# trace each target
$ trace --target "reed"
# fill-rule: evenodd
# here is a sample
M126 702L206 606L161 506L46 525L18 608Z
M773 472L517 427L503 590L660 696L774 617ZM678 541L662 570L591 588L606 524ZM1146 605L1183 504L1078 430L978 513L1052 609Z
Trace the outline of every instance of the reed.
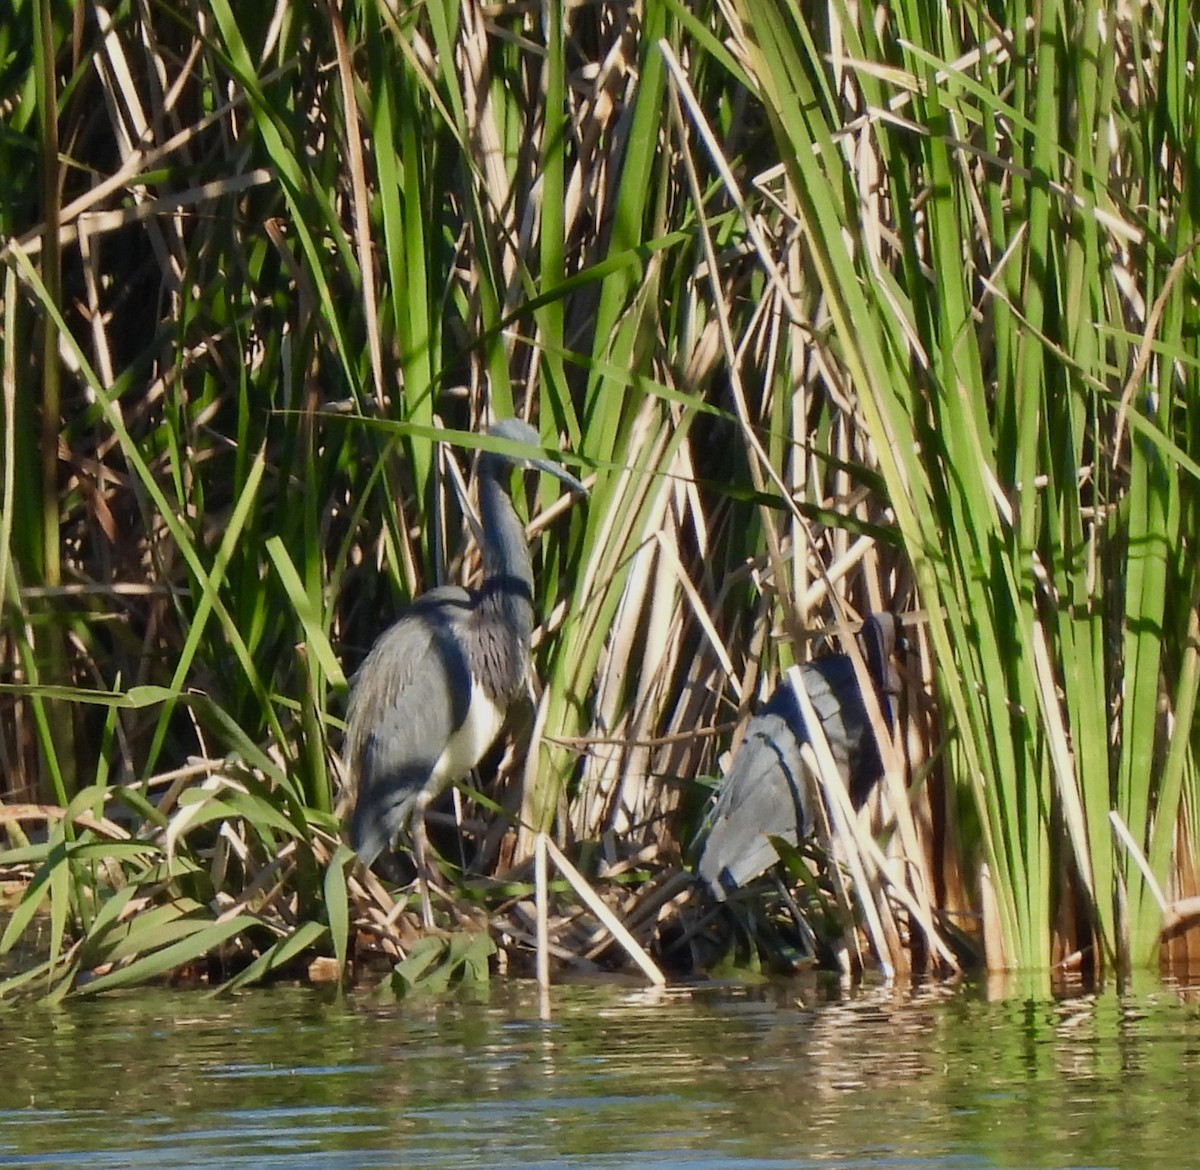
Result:
M491 821L477 861L500 885L463 879L452 921L468 935L515 913L538 832L567 840L648 942L663 915L691 913L661 880L679 868L706 779L755 701L828 630L884 605L929 614L914 634L908 729L876 812L872 888L823 904L845 932L870 908L903 924L880 957L896 969L937 962L948 922L974 938L991 966L1145 964L1159 953L1161 912L1146 871L1173 901L1193 892L1197 659L1196 464L1196 18L1181 0L1154 9L895 4L884 14L784 0L533 8L439 0L414 8L358 2L124 7L17 0L0 36L3 443L0 528L4 871L29 883L0 937L3 954L44 929L45 959L0 992L96 990L183 970L253 981L323 951L343 963L363 941L399 959L413 949L385 888L355 871L339 838L340 736L347 675L407 598L477 571L458 491L476 428L488 414L528 413L591 481L590 500L563 517L528 501L539 581L535 711L466 809ZM1109 829L1115 809L1146 861L1145 872ZM445 952L476 973L485 951L468 939ZM594 931L577 936L581 956L604 945ZM404 970L425 983L432 950Z
M1196 469L1186 438L1196 363L1165 318L1183 321L1189 313L1177 266L1194 248L1181 206L1131 160L1155 156L1186 190L1186 165L1168 123L1150 112L1171 81L1126 54L1148 31L1117 14L1011 6L996 25L967 9L933 15L921 5L898 5L882 35L840 13L820 34L794 5L748 2L740 6L750 58L782 154L790 203L818 290L828 306L830 360L857 396L924 604L960 791L972 797L999 915L993 964L1043 968L1071 949L1096 945L1107 960L1143 962L1156 953L1159 923L1140 871L1114 842L1106 816L1115 805L1167 878L1182 772L1175 772L1191 751L1196 647L1186 632L1196 599L1196 575L1181 557ZM1196 35L1167 11L1168 39Z

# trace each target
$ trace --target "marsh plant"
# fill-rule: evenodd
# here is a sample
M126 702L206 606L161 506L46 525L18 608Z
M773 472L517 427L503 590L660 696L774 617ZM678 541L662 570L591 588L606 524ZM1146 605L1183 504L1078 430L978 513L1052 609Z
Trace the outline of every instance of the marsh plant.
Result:
M1194 6L900 0L885 7L755 0L574 5L190 0L182 5L14 0L0 31L3 480L0 484L0 743L8 905L0 952L37 955L0 993L92 991L181 971L251 980L319 955L343 964L364 946L410 956L409 917L341 845L340 741L348 677L385 624L420 590L480 572L465 516L474 434L488 418L522 414L592 488L587 508L542 511L538 491L518 504L536 536L535 699L467 795L464 832L473 856L445 921L520 951L533 841L553 830L644 940L697 911L677 875L706 790L749 713L787 668L876 608L918 616L909 625L906 712L872 816L845 839L831 828L821 882L797 854L790 869L838 950L866 942L888 968L1114 966L1152 963L1195 889L1197 618L1199 53ZM559 942L583 958L604 946L564 908ZM486 949L462 943L453 964L486 974Z

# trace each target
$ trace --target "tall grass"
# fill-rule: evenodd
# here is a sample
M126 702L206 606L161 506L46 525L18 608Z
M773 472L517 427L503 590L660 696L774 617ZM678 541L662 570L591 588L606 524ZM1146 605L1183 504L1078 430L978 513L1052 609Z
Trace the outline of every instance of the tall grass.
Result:
M49 962L26 977L64 993L219 961L253 979L315 951L348 955L352 921L386 951L405 949L386 895L338 846L340 718L348 675L387 621L422 588L478 572L456 486L486 416L523 413L592 480L591 498L565 516L528 501L538 572L537 704L528 725L483 777L492 832L475 864L499 875L525 860L540 829L577 842L598 874L677 868L700 777L714 774L731 731L789 663L812 652L809 632L884 606L925 609L908 747L933 766L890 773L882 822L897 884L921 907L983 917L988 963L1041 968L1090 947L1097 963L1146 961L1156 950L1161 915L1143 873L1109 831L1116 808L1170 897L1188 892L1195 788L1195 342L1196 24L1186 5L1080 16L1064 7L895 5L877 25L844 8L775 1L531 9L466 3L235 6L221 0L121 8L18 0L0 35L0 222L4 267L3 692L5 868L29 876L28 894L0 939L7 951L49 914Z
M1195 83L1157 70L1133 46L1155 35L1114 8L1096 13L1048 4L1029 16L1015 5L996 23L977 13L897 5L882 36L838 13L831 41L818 46L813 25L793 5L748 2L738 7L812 268L832 320L831 355L857 393L926 609L957 777L974 799L998 915L989 962L1044 968L1068 945L1097 945L1109 959L1144 961L1154 953L1160 923L1141 871L1114 843L1107 812L1116 808L1166 884L1184 762L1191 753L1197 647L1188 631L1197 596L1186 520L1197 484L1190 420L1197 368L1183 336L1195 307L1176 266L1195 247L1184 206L1196 177L1187 148L1160 116L1159 96L1174 91L1177 115L1194 122ZM1169 36L1195 42L1195 23L1168 9ZM813 69L822 52L834 51L829 72Z

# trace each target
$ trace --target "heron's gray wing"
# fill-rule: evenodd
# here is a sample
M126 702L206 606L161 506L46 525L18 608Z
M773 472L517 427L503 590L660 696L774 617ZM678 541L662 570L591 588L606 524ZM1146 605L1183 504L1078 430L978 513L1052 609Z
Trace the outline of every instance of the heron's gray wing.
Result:
M696 871L718 899L761 874L779 859L770 837L796 843L810 832L812 821L809 793L799 749L810 737L789 679L784 680L752 721L718 790ZM863 802L882 773L881 756L849 656L834 653L800 666L798 676L818 717L839 772L856 806ZM889 621L868 622L865 654L889 727L893 716L890 695L899 689L892 658L896 636L895 618L878 614Z
M696 871L717 899L755 879L779 859L771 837L797 844L813 827L809 780L804 774L800 746L810 738L789 677L784 679L751 722L720 786ZM852 663L845 655L831 655L800 667L798 676L811 701L843 780L847 779L861 751L862 726L865 719Z
M366 866L382 853L405 825L415 802L451 736L464 719L470 702L471 678L461 633L473 608L472 596L460 587L435 588L420 596L376 642L354 678L347 718L346 757L357 791L350 843Z
M771 704L752 720L720 787L696 871L718 900L724 900L726 894L754 879L779 859L770 839L771 835L796 844L806 835L812 822L808 785L795 732L773 697Z

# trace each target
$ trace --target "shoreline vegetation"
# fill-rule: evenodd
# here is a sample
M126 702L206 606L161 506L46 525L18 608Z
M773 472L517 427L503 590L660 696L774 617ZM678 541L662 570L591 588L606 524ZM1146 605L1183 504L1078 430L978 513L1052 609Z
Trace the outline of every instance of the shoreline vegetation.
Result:
M332 980L378 955L396 992L535 969L539 856L549 840L544 953L556 965L634 969L581 892L587 884L666 973L775 971L809 963L925 976L975 966L1081 979L1196 958L1200 415L1200 30L1192 4L897 3L876 9L786 0L590 4L307 2L105 5L18 0L0 30L0 467L0 999L87 993L168 977L238 986L284 973ZM493 417L531 418L549 453L589 484L587 508L566 508L535 486L515 502L530 531L537 595L533 695L476 775L430 822L450 897L434 901L442 930L422 938L415 896L358 869L341 833L348 803L339 756L348 679L379 633L422 589L479 576L468 515L477 432ZM688 878L707 796L751 714L792 664L844 646L866 614L886 609L906 620L902 709L878 793L856 818L821 781L830 820L732 911L707 905Z

